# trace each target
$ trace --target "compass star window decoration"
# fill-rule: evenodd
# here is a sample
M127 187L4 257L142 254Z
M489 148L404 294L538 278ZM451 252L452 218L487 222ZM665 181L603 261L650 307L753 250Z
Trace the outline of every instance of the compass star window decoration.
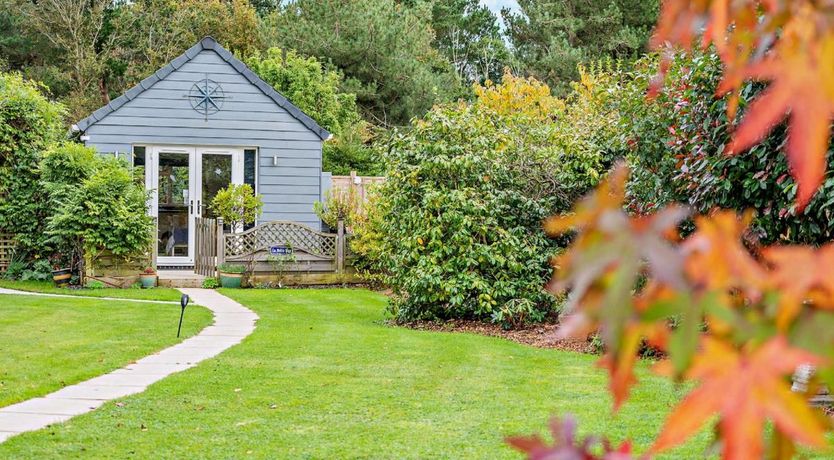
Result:
M199 113L203 114L207 121L208 116L216 113L222 109L225 100L229 98L225 94L220 84L206 77L205 79L194 83L186 97L190 100L192 108Z

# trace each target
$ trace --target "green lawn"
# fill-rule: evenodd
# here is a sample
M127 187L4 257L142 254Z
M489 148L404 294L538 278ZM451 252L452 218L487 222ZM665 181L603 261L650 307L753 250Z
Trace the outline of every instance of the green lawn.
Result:
M385 298L363 290L335 290L222 291L253 309L261 316L256 332L241 344L189 371L172 376L152 386L149 390L47 430L15 437L0 446L1 458L518 458L501 440L504 435L544 430L551 414L576 413L584 430L606 433L617 440L631 436L641 450L649 444L678 395L672 385L649 374L644 364L639 373L644 382L618 416L611 415L604 374L593 366L594 356L532 348L493 338L470 335L436 333L393 328L382 325ZM667 458L701 458L706 434Z
M52 298L28 296L0 295L0 407L45 394L116 369L177 342L176 331L180 310L177 305L106 301L93 299ZM189 308L183 327L185 337L192 335L211 323L211 312L201 307Z
M129 299L146 300L179 301L182 294L175 289L165 288L143 289L117 289L113 288L93 289L72 289L55 287L51 281L39 282L41 281L16 281L0 280L0 288L13 289L22 291L69 295L100 298L105 297L125 298Z

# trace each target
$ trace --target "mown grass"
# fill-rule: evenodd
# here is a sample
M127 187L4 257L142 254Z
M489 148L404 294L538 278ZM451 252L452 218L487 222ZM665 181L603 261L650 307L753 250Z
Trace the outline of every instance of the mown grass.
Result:
M179 301L182 294L175 289L167 288L141 289L136 288L126 289L106 288L96 289L82 288L78 289L62 288L57 287L50 281L18 281L0 280L0 288L13 289L29 292L35 292L99 298L107 297L143 300Z
M383 324L384 297L364 290L304 290L258 291L222 291L256 311L261 316L256 332L241 344L191 370L171 376L142 393L55 427L13 438L0 446L1 458L519 458L503 441L505 435L545 431L548 419L555 414L576 414L582 431L606 434L617 441L631 437L640 452L649 445L669 410L681 395L671 383L650 374L644 362L638 372L642 382L624 408L613 416L604 373L593 366L597 357L560 351L536 349L495 338L392 328ZM702 458L707 433L666 458Z
M178 305L110 301L82 298L57 298L9 295L0 295L0 407L47 394L69 385L109 372L178 342L176 331L180 310ZM192 335L211 323L211 312L201 307L190 307L183 324L184 338Z

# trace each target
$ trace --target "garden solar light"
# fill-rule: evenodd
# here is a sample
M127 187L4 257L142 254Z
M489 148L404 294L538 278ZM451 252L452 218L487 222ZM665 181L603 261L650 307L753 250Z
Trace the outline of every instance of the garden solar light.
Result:
M184 312L190 300L189 296L187 294L183 294L181 298L181 314L178 327L177 338L179 338L184 315Z

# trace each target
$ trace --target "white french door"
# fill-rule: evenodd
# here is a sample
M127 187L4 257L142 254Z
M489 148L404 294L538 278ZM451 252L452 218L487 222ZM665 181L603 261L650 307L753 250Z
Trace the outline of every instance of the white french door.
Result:
M217 192L230 184L243 184L243 150L234 148L165 146L149 147L150 155L147 162L146 187L152 191L150 213L157 218L158 230L156 249L158 265L192 265L194 261L194 223L196 217L214 217L210 209L210 204Z

